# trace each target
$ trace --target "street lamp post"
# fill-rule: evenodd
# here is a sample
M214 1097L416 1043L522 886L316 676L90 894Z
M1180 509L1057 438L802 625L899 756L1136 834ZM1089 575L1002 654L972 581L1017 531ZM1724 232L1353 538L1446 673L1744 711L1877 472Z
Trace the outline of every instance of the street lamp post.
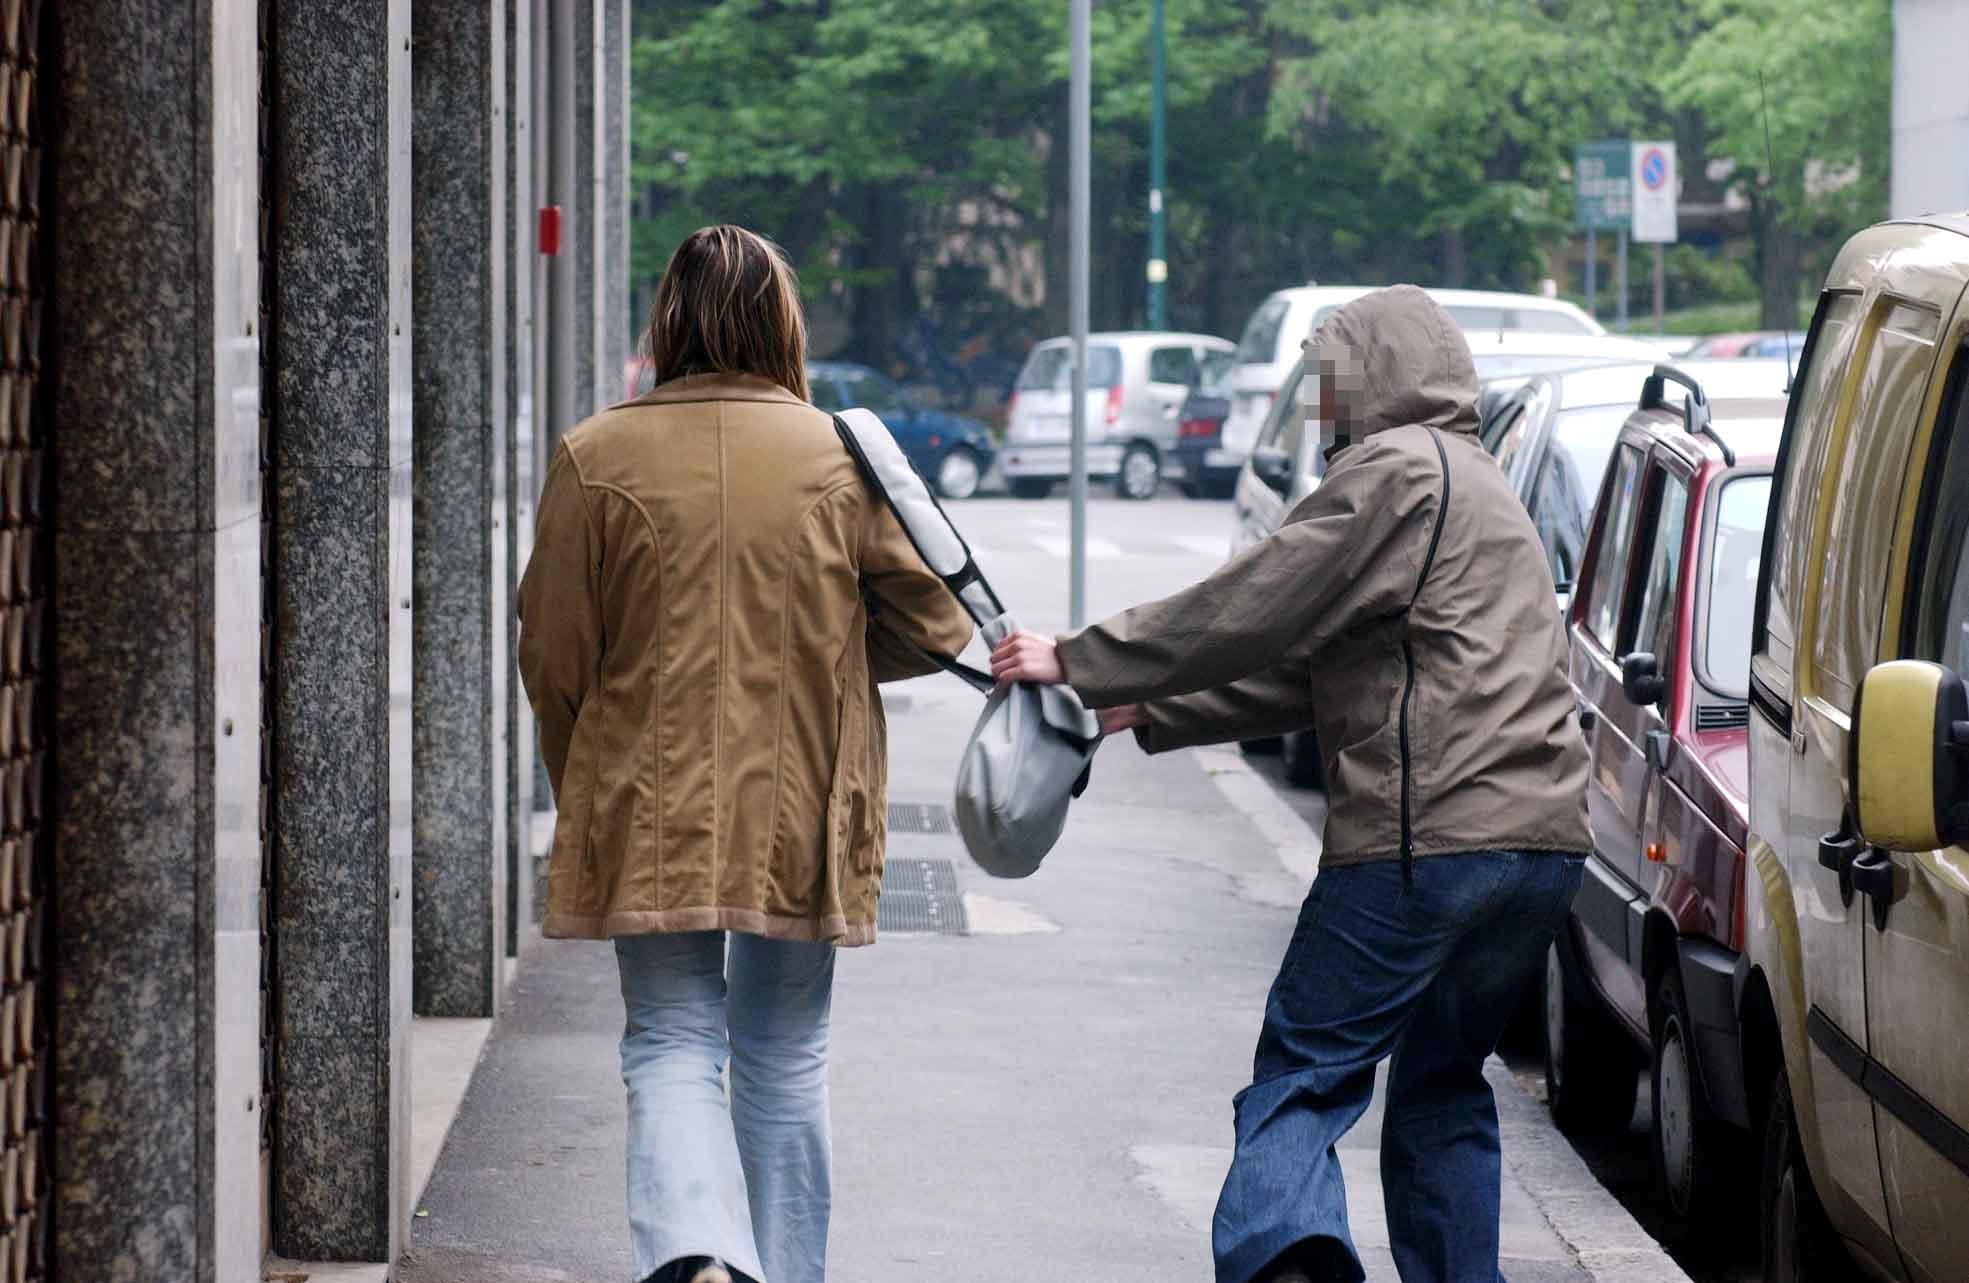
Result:
M1070 465L1070 623L1075 630L1085 625L1086 606L1087 402L1087 338L1089 322L1090 158L1091 134L1090 103L1090 0L1070 0L1070 272L1070 329L1073 354Z
M1166 297L1167 264L1165 253L1165 46L1164 0L1151 0L1151 119L1150 142L1149 239L1147 269L1147 328L1160 331L1167 326Z

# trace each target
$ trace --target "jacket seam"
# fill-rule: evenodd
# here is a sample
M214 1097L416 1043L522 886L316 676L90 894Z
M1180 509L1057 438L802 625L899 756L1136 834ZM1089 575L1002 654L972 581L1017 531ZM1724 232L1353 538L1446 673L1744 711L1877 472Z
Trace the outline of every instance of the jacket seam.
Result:
M664 643L662 614L659 610L657 625L657 661L654 667L655 688L651 696L658 715L651 719L645 738L645 751L654 769L655 781L651 824L654 846L654 862L658 880L661 876L663 844L663 824L662 807L664 770L659 747L655 742L663 704L663 663L668 651ZM583 481L583 491L591 489L616 495L626 502L640 517L649 535L657 566L659 599L664 576L663 543L653 518L644 504L626 488L611 482L589 482ZM636 828L632 808L631 833Z
M1405 680L1399 710L1400 792L1399 805L1402 855L1405 883L1415 854L1413 823L1413 780L1411 710L1417 675L1412 628L1412 614L1434 565L1447 514L1451 483L1447 456L1436 430L1425 426L1440 462L1442 471L1442 485L1437 508L1437 515L1418 578L1402 620L1402 648L1405 664Z
M588 771L586 806L582 814L579 838L572 876L575 898L580 898L585 883L594 873L593 846L594 817L600 785L595 768ZM584 558L584 578L596 575L599 555L603 542L589 494L589 484L575 451L563 440L560 449L576 479L576 493L581 503L592 552ZM593 583L599 652L596 662L595 685L588 698L597 700L599 716L605 717L609 707L606 698L608 659L606 622L601 617L599 581ZM581 722L578 708L569 729L569 758L573 753L575 732ZM565 787L566 766L564 761L563 779Z
M723 736L726 713L729 616L728 606L729 572L728 506L729 498L726 470L726 433L725 404L717 402L715 436L718 491L717 657L711 781L713 833L723 837L726 833L720 783L725 771ZM711 887L721 890L724 880L724 851L714 846L711 856ZM660 860L657 881L661 882Z
M777 852L782 809L785 756L783 750L783 738L790 683L787 679L787 656L791 627L791 598L794 578L791 573L792 547L790 542L785 552L786 573L783 573L782 628L779 661L779 700L774 744L775 766L772 816L768 841L768 855ZM815 500L793 526L794 539L806 530L809 523L825 504L839 494L852 488L857 482L852 480L831 487ZM858 530L856 545L856 566L859 573L862 540ZM862 631L865 639L866 623Z

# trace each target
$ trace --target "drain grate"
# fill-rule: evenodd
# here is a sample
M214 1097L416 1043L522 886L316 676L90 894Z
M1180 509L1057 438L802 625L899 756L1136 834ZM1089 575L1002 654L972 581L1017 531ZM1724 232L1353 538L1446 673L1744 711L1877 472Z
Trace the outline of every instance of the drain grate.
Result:
M953 823L948 806L938 803L891 803L888 807L888 830L893 833L949 834L953 832Z
M893 933L926 933L958 935L967 933L968 923L958 888L954 865L950 860L891 858L886 862L878 906L878 931Z

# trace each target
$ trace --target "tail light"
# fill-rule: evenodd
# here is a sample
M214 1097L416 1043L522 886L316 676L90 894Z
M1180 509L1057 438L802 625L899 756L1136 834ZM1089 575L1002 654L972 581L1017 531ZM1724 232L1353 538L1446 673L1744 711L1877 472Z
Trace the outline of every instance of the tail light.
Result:
M1737 852L1735 876L1734 903L1732 913L1730 946L1739 952L1744 948L1746 924L1745 920L1746 862L1743 852Z
M1118 383L1108 388L1104 420L1107 425L1114 425L1120 417L1122 398L1122 387Z
M1208 418L1194 418L1182 421L1179 425L1178 433L1179 439L1190 440L1210 438L1216 436L1219 431L1219 422Z

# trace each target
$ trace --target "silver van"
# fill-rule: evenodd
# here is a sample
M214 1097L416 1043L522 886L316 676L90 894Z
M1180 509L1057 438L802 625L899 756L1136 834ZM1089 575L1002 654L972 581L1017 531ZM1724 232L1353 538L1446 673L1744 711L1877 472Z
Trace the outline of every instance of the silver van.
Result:
M1164 476L1181 477L1176 454L1180 408L1196 382L1205 354L1234 352L1231 342L1209 335L1159 332L1110 332L1089 335L1087 350L1087 457L1090 478L1111 479L1120 498L1152 498ZM1008 412L1002 468L1010 493L1023 498L1042 498L1070 474L1072 340L1055 337L1035 346L1020 374Z

